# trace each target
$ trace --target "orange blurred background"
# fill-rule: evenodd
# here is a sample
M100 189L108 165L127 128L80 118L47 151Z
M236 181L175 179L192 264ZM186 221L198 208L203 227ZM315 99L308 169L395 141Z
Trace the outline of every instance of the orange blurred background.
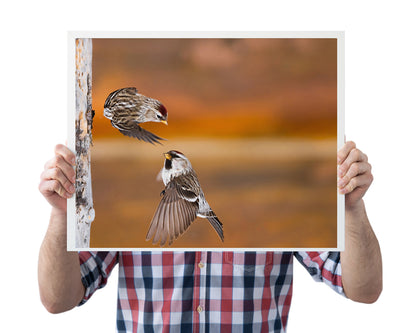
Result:
M224 225L225 242L221 242L207 221L199 218L191 225L187 232L173 243L172 247L188 248L261 248L336 247L337 234L336 205L337 65L337 39L260 39L93 39L93 108L96 112L93 125L92 170L94 203L96 214L91 231L91 247L130 248L159 247L145 241L148 226L160 199L163 184L155 179L163 164L163 153L171 149L182 151L191 161L197 173L208 201ZM160 100L169 111L168 126L152 123L142 126L167 140L162 146L149 144L124 136L110 125L110 121L103 116L103 106L107 95L118 88L133 86L144 95Z

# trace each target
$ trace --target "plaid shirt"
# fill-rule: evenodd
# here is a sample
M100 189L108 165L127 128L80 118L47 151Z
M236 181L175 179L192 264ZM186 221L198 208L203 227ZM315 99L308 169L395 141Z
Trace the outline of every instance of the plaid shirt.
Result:
M117 332L285 332L292 295L293 265L293 255L303 264L315 280L324 282L343 295L339 252L153 252L80 252L82 281L86 288L85 296L81 304L85 303L96 290L104 286L114 266L119 263L119 277L117 315Z

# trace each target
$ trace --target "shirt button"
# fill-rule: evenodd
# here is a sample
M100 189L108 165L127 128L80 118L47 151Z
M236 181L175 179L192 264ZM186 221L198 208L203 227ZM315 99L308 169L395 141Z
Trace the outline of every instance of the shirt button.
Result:
M197 308L198 313L201 313L203 310L202 306L200 304Z
M202 269L204 266L204 265L201 261L198 265L198 267Z

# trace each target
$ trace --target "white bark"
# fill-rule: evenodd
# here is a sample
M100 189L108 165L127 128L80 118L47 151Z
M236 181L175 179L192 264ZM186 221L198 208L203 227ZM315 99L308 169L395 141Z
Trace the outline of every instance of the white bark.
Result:
M76 132L75 144L76 152L76 227L75 244L76 248L88 248L90 241L90 230L91 224L95 217L95 212L93 206L91 175L91 168L90 147L92 144L92 137L91 132L93 115L91 90L92 82L92 40L88 38L76 39L75 90L76 116L75 120Z

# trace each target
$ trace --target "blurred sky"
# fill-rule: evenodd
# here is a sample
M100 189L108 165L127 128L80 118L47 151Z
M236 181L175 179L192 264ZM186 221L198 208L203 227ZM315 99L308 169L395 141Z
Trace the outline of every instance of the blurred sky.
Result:
M122 87L134 86L144 95L158 99L167 107L169 114L169 128L159 124L149 124L144 126L162 136L261 136L277 136L336 137L337 103L337 39L315 39L311 38L271 39L250 38L242 39L93 39L93 107L96 112L94 123L94 137L120 136L102 115L104 102L109 93Z

